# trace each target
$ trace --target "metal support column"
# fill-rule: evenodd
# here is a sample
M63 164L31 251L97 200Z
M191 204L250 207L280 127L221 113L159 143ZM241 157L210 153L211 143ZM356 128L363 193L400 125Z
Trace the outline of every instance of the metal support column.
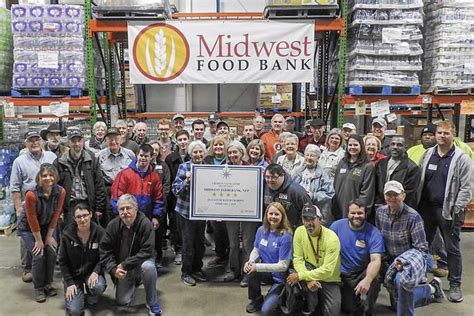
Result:
M473 125L474 115L467 115L466 117L464 135L464 141L467 142L471 142L474 140L472 135L473 133Z
M338 86L338 90L337 115L337 127L341 127L344 121L343 112L343 99L345 92L346 61L347 45L347 39L346 35L348 30L348 12L349 14L348 0L340 0L341 11L341 15L344 21L345 35L339 37L339 67L338 71L339 77Z
M96 108L98 101L96 97L96 91L94 69L94 60L93 41L93 37L89 36L89 22L92 18L91 13L91 0L85 0L85 31L86 53L87 77L87 81L89 94L91 101L90 116L90 120L91 128L97 120L97 110Z
M120 72L120 79L121 101L121 112L120 116L125 119L127 114L126 93L125 71L124 49L124 47L123 43L117 43L115 49L116 47L116 54L118 57L118 64Z
M111 106L114 102L114 71L113 52L110 47L108 38L107 33L103 33L103 37L102 39L103 43L102 48L103 46L103 51L105 63L106 81L105 79L106 85L106 90L107 102L106 106L107 116L106 122L107 126L111 127Z

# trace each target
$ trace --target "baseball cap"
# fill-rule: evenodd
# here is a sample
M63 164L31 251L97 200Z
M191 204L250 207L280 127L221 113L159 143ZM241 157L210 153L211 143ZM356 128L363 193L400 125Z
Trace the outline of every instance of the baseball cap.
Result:
M84 136L82 131L78 128L69 128L67 131L69 141L70 140L75 137L79 137L83 138Z
M304 126L305 127L311 126L310 125L311 120L306 120Z
M322 218L322 216L321 212L317 206L313 205L308 203L303 206L302 213L302 217L313 218L317 218L315 217Z
M28 140L29 138L36 137L41 137L40 134L40 132L36 130L31 130L27 132L26 132L24 136L25 140Z
M172 119L174 121L178 119L180 119L184 120L185 118L182 114L178 113L174 115Z
M345 128L353 130L356 130L356 126L352 123L344 123L342 127L343 127L343 129Z
M221 121L218 122L216 128L218 128L222 125L226 125L229 129L229 126L227 122L221 120Z
M386 127L387 125L387 124L386 120L382 117L378 117L376 118L372 121L372 125L376 124L376 123L382 126L382 127Z
M118 128L114 127L110 127L107 131L107 134L106 132L105 137L112 135L116 135L120 136L121 134Z
M317 128L323 126L324 124L323 120L319 118L314 118L316 119L312 119L309 124L310 124L311 127L313 127Z
M293 116L288 116L285 120L286 121L293 121L294 123L295 119Z
M423 128L421 132L421 136L425 133L431 133L436 134L436 130L437 126L433 124L429 124Z
M208 121L211 122L217 122L218 120L217 115L214 113L210 113L208 117Z
M397 181L393 180L385 183L384 190L384 194L388 193L389 192L394 192L398 194L404 192L404 189L401 183Z

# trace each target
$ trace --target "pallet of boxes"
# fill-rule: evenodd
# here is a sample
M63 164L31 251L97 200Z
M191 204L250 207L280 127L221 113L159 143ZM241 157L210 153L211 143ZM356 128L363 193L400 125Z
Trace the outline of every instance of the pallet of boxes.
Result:
M259 90L259 97L258 102L257 111L262 112L291 112L292 108L293 101L292 96L292 84L261 84Z

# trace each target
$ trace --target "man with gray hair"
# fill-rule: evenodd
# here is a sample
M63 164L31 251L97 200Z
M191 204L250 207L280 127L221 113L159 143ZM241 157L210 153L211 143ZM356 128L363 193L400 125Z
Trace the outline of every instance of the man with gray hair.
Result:
M283 129L284 119L283 115L279 114L274 114L271 120L271 130L260 137L265 144L265 158L268 162L272 161L273 157L277 151L281 149L281 145L279 142L279 136Z
M149 140L147 136L148 128L146 123L142 122L139 122L135 125L134 130L134 136L133 140L139 145L146 144L150 141Z
M130 135L127 123L125 120L118 120L115 124L115 126L119 131L122 138L122 142L121 146L130 150L135 154L139 153L138 152L139 146L135 141L131 139L131 135Z
M117 201L119 215L108 224L105 235L100 245L100 255L101 263L105 270L109 272L115 285L115 289L116 303L120 306L125 306L130 304L133 298L137 286L143 281L146 297L146 303L151 315L161 315L161 308L158 302L156 285L157 279L157 272L155 266L155 256L154 252L155 244L155 232L150 221L143 212L139 212L136 198L132 195L127 193L121 196Z

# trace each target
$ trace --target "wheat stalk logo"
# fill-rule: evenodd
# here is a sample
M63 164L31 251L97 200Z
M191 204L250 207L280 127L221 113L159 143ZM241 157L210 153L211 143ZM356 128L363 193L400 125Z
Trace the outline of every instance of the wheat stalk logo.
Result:
M145 54L146 64L149 72L152 76L157 77L168 77L172 75L174 67L176 60L176 47L175 42L173 38L171 38L171 53L170 57L169 64L167 64L167 39L162 29L154 36L154 49L152 49L152 45L150 45L150 39L147 39L146 44ZM163 72L165 75L163 76Z
M155 36L155 51L154 49L155 57L155 70L158 75L161 76L167 65L166 66L167 54L167 48L166 41L167 39L165 38L163 30L161 29Z

